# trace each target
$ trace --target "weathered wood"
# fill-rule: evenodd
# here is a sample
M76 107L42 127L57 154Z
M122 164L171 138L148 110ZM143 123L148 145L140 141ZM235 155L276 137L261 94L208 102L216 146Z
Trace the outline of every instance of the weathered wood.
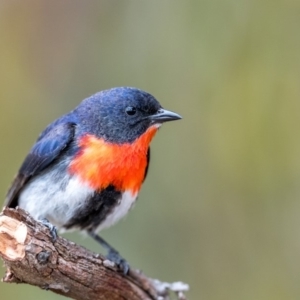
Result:
M184 292L188 291L189 286L181 282L167 283L148 278L139 271L130 269L129 273L125 276L113 263L100 254L96 254L72 242L60 237L53 243L49 229L41 223L36 221L26 212L19 208L14 209L4 208L0 216L0 254L6 266L6 273L2 281L9 283L26 283L78 300L117 300L121 299L136 300L166 300L170 299L170 292L174 292L178 300L186 300Z
M0 255L3 259L7 268L6 274L2 281L9 282L26 283L37 286L74 299L109 299L113 300L122 299L129 299L133 300L146 299L156 299L158 295L152 285L151 280L136 271L130 271L128 275L124 276L113 263L107 260L101 255L93 253L59 236L53 245L48 228L36 221L21 209L13 209L5 208L0 217Z

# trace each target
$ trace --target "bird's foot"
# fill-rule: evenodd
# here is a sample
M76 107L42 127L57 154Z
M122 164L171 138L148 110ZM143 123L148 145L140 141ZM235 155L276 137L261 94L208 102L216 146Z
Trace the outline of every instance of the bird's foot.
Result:
M122 270L124 275L126 275L128 272L130 268L129 264L128 263L116 250L110 249L107 256L105 257L109 260L113 262Z
M56 240L58 235L57 232L57 231L56 227L45 218L41 219L40 222L48 228L50 232L50 234L52 238L52 242L55 243Z
M88 234L103 247L108 251L108 253L106 257L108 260L114 263L122 270L124 275L126 275L128 272L130 268L129 265L125 259L112 247L102 238L98 235L92 230L87 230Z

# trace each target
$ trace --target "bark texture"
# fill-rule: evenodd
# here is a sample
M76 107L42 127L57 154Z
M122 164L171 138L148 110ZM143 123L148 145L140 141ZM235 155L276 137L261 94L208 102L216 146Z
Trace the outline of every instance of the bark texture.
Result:
M153 283L153 281L137 271L131 269L128 275L124 276L116 266L101 255L93 253L82 247L59 236L53 244L50 233L47 227L36 221L24 211L18 208L16 209L5 208L0 216L0 255L4 261L6 268L6 274L2 281L13 283L25 283L40 287L71 298L80 300L99 299L119 300L120 299L140 300L167 299L159 293Z

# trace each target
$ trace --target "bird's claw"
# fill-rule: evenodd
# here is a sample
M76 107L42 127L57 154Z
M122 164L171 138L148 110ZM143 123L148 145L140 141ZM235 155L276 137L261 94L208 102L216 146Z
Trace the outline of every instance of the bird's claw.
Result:
M106 257L107 259L113 262L122 270L124 275L128 274L130 267L128 263L118 252L114 250L110 250L108 253L108 255Z
M58 236L56 227L45 218L40 220L42 224L46 226L49 229L53 244L57 239L57 235Z

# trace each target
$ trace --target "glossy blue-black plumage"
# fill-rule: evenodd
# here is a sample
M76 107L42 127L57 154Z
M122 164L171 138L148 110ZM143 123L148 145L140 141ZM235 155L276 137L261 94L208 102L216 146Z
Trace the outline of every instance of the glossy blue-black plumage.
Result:
M150 121L147 117L156 113L161 107L157 100L150 94L139 89L126 87L119 87L97 93L82 101L74 110L58 119L49 125L41 134L25 159L6 197L6 205L14 208L17 204L18 196L24 186L31 178L36 176L50 165L60 160L64 153L64 158L73 156L78 149L78 142L81 137L87 134L92 134L105 140L110 143L131 143L149 127ZM125 112L127 107L135 107L136 111L135 115L129 115Z
M6 201L6 205L12 207L17 206L17 199L20 191L26 182L32 177L38 174L46 168L64 152L72 141L74 136L75 124L67 121L67 118L61 118L53 124L46 128L46 129L41 135L26 157L7 195Z
M157 100L153 96L146 92L135 88L125 87L121 87L99 92L84 100L74 111L81 125L82 130L100 137L111 143L131 143L148 129L151 121L148 117L157 113L161 106ZM135 115L128 115L125 109L129 107L134 107L136 111Z
M26 176L31 176L43 170L54 160L60 155L63 150L67 147L74 137L75 125L74 123L64 123L64 119L61 122L51 127L51 129L38 140L29 153L23 163L20 169L20 173Z

